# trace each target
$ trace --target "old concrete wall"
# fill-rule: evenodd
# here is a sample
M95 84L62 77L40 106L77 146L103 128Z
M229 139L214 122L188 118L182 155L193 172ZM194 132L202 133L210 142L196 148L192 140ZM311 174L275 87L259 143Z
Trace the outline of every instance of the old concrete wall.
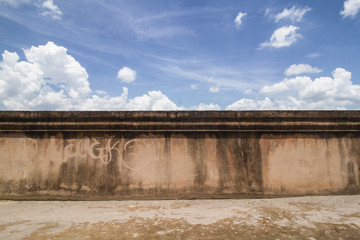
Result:
M0 199L112 199L157 198L229 197L268 196L343 193L360 193L360 130L359 126L360 112L315 112L166 112L122 112L118 113L64 112L1 112L0 129ZM316 121L317 113L320 120Z

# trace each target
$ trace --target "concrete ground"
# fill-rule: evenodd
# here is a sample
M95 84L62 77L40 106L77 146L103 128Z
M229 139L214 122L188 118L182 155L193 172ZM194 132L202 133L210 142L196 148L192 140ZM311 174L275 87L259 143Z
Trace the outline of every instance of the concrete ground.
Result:
M351 196L326 196L268 199L190 200L134 201L0 201L0 239L258 239L360 239L360 194Z

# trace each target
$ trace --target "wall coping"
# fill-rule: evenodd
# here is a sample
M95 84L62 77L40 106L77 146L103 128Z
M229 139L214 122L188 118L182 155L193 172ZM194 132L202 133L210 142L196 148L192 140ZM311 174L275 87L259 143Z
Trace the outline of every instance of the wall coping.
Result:
M352 111L0 111L0 132L55 131L91 131L148 132L360 132L360 111L356 110Z

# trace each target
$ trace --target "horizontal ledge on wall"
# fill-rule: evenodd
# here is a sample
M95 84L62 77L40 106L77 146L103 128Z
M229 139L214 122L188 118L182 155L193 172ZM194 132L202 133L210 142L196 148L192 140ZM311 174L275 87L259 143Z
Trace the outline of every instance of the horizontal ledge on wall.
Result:
M233 131L238 132L308 132L312 131L321 132L327 131L332 132L360 132L360 111L126 111L102 112L98 111L90 112L59 112L39 111L35 112L13 111L4 111L0 113L0 131L115 131L131 131L166 132L229 132Z

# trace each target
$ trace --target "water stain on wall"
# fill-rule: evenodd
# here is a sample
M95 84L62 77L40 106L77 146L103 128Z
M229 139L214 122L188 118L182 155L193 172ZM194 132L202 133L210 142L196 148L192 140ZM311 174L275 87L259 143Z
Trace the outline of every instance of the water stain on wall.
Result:
M327 193L340 191L345 189L350 185L359 187L359 184L356 179L359 173L357 166L360 153L356 147L359 139L357 135L327 133L313 134L307 133L305 134L264 134L261 139L263 169L264 185L265 191L272 192L275 194L282 194L283 192L296 194L307 193Z
M46 132L10 133L2 132L0 136L0 196L8 196L45 195L56 198L56 196L79 196L105 198L124 198L128 196L149 197L182 196L196 197L217 195L217 196L249 194L265 195L270 194L284 195L289 194L321 193L345 191L359 192L360 180L360 138L359 134L309 133L275 133L271 134L231 132L164 133L134 132Z
M223 135L216 135L217 147L217 158L219 162L220 181L219 183L220 191L242 193L257 192L261 192L262 180L261 169L262 167L259 140L259 134L238 134Z

